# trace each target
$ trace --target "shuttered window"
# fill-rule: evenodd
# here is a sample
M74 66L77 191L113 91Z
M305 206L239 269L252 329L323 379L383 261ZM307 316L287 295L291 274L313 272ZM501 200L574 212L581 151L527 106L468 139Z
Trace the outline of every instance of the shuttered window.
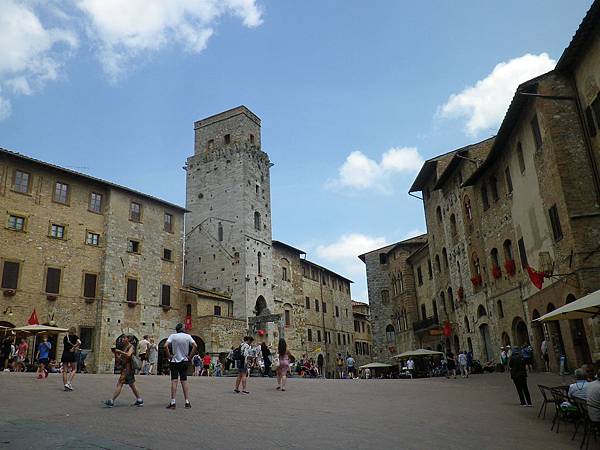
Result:
M162 284L161 295L161 305L166 306L170 306L171 294L171 289L169 285Z
M4 263L2 277L2 282L1 287L5 289L17 289L18 279L20 267L20 264L16 262L5 261Z
M86 298L96 298L97 274L84 273L84 291L83 296Z
M60 290L61 273L61 269L55 268L47 268L46 283L46 293L53 294L58 294Z
M137 293L138 283L137 279L129 278L127 280L127 290L126 297L128 302L137 302Z

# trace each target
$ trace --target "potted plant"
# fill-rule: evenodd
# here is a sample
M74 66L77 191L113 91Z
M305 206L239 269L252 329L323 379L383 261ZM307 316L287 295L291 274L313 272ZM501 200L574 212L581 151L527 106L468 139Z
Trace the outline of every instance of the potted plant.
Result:
M505 269L507 273L511 276L514 276L515 272L516 274L516 270L515 261L513 260L506 260L504 264Z
M502 274L501 270L499 266L494 266L492 269L492 274L495 280L501 278Z

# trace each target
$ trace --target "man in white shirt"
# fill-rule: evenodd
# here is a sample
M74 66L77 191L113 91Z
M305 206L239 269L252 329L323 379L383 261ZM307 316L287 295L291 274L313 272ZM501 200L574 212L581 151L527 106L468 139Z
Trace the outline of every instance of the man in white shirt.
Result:
M147 374L148 368L148 348L150 344L148 339L148 335L144 335L142 339L138 345L138 355L142 363L142 367L140 371L140 375L144 375Z
M546 372L549 372L549 365L548 346L548 342L544 339L541 344L541 350L542 358L544 362Z
M467 360L467 356L465 351L459 353L457 358L461 375L461 377L467 377L468 379Z
M406 363L406 369L412 373L413 373L415 365L414 366L414 361L410 356Z
M188 363L197 350L197 345L192 337L183 331L183 324L179 323L176 327L176 333L170 335L167 340L164 346L165 355L170 360L171 386L171 400L166 409L176 409L176 395L178 379L182 382L181 383L185 401L185 408L191 408L189 397L189 390L187 380Z
M594 422L600 422L600 381L596 380L587 384L587 398L588 414L590 419ZM600 369L597 375L600 376Z
M353 380L355 377L355 361L349 353L346 360L346 362L348 370L348 374Z

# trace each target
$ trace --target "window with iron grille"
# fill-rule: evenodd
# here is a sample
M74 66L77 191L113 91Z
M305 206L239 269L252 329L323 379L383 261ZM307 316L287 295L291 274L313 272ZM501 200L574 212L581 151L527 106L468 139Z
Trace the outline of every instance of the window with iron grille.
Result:
M165 248L163 250L163 259L168 261L172 261L172 250Z

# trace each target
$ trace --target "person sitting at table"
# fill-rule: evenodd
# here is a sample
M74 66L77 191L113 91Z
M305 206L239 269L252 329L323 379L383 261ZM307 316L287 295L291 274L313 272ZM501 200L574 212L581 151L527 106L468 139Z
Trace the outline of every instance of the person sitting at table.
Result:
M582 400L587 400L587 389L589 384L586 378L586 374L584 370L580 369L576 369L574 374L575 378L575 382L570 385L568 391L568 397L571 401L574 397Z
M589 382L595 381L596 380L594 367L590 364L585 364L581 366L581 369L585 372L586 376L586 380Z

